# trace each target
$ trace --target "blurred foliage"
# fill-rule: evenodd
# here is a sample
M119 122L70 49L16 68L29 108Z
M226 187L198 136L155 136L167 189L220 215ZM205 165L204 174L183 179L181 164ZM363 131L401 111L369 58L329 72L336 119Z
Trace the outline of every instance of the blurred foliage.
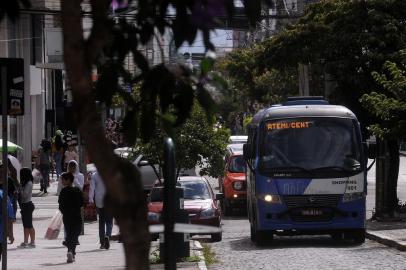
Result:
M229 82L228 92L221 101L220 106L220 111L223 118L229 120L233 118L237 112L245 112L249 111L252 104L257 103L267 106L271 104L279 103L284 100L287 96L294 95L298 90L297 68L287 68L278 70L273 68L261 68L258 64L257 57L264 53L262 45L256 45L250 48L237 49L231 52L217 63L216 68Z
M199 166L201 169L200 174L214 177L218 177L223 172L224 166L224 157L226 146L228 142L230 134L229 130L224 128L219 128L215 129L213 125L208 121L205 113L199 104L194 104L190 117L184 124L172 130L169 135L162 127L158 128L155 133L147 143L140 142L135 146L142 153L143 153L150 162L158 164L162 167L163 139L167 136L171 136L175 144L176 162L178 169L190 169Z
M382 73L373 72L373 76L377 83L381 85L385 91L385 93L379 93L373 92L370 94L364 94L361 99L361 102L365 108L379 119L379 123L370 126L370 128L376 136L382 139L392 138L399 139L406 139L406 56L403 51L404 61L400 64L398 64L388 61L383 65Z
M338 0L326 0L310 5L304 16L297 24L287 26L285 30L263 43L263 52L257 56L258 67L283 69L287 67L296 67L298 63L311 64L313 70L318 70L322 80L319 85L323 84L322 74L329 74L336 85L329 98L332 103L345 105L355 112L364 128L379 121L360 105L359 99L363 94L367 94L372 91L381 92L383 87L371 75L373 71L380 70L385 61L399 62L399 51L406 47L406 25L404 21L406 14L406 0L380 0L360 1Z
M161 127L165 129L179 126L186 120L196 100L206 112L208 121L213 119L213 114L219 108L215 105L220 99L213 89L226 87L227 83L218 72L213 71L214 59L208 57L202 60L199 72L194 72L181 64L168 64L163 62L152 67L142 52L154 39L158 40L169 32L173 39L176 49L186 43L192 44L200 31L206 51L215 51L215 47L210 40L210 33L221 23L218 18L226 18L231 19L235 10L235 4L233 0L193 0L187 1L165 0L158 1L152 0L127 0L125 5L120 1L119 10L112 11L112 0L101 0L99 1L90 1L91 7L90 12L94 26L89 36L83 44L85 50L91 57L84 60L88 66L97 67L98 75L98 80L95 86L95 96L98 101L105 103L107 107L119 105L127 108L123 126L127 141L133 143L140 136L145 142L153 135L159 121L163 121ZM243 1L245 13L251 26L255 26L260 17L263 4L273 6L273 1L268 0ZM7 15L13 19L17 18L20 7L30 8L30 0L9 0L0 2L0 19ZM139 85L139 91L136 97L127 91L134 85ZM136 68L135 73L125 69L129 59ZM93 52L94 44L104 44L102 51L97 50Z
M210 33L218 24L218 17L232 17L235 8L233 0L204 0L182 1L169 0L157 1L151 0L141 1L129 0L129 6L133 5L137 7L136 11L122 17L108 19L106 31L110 31L112 39L97 64L101 73L96 89L99 100L109 105L116 101L117 95L122 96L128 111L124 119L127 141L134 142L138 136L147 142L157 129L162 129L169 133L171 129L176 128L185 122L191 111L194 102L198 102L207 114L207 119L211 121L217 108L216 104L219 100L213 89L224 88L227 84L217 72L213 70L214 58L207 57L201 61L200 69L194 72L187 67L179 64L168 65L164 63L151 67L144 55L140 52L142 48L158 35L164 35L168 30L172 33L175 46L178 48L185 43L193 44L198 32L202 32L203 42L207 50L216 51L210 40ZM261 0L245 1L246 14L253 26L259 18ZM137 74L131 74L123 68L124 61L130 54L137 69ZM138 100L121 88L128 84L140 84ZM125 8L119 12L126 12Z

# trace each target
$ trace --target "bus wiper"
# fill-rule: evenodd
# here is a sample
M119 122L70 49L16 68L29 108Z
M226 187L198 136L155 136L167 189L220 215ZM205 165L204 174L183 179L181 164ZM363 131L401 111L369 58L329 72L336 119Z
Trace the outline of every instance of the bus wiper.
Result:
M322 171L329 170L336 170L345 172L349 172L353 171L349 168L347 168L340 166L326 166L324 167L320 167L311 169L312 172Z

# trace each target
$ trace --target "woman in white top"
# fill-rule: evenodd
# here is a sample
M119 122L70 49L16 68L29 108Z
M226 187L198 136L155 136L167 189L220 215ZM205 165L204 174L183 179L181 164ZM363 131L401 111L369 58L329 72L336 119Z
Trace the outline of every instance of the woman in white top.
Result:
M78 163L74 160L70 160L68 163L67 168L67 172L71 172L74 176L74 180L73 185L74 187L78 187L81 191L83 191L84 181L84 175L79 171L79 167ZM61 179L59 179L58 186L57 194L58 196L62 188L62 184Z
M19 196L19 200L21 212L22 221L24 229L24 242L21 243L19 247L24 248L35 248L35 230L33 226L32 220L33 212L35 208L34 204L32 202L33 178L31 170L28 168L22 168L20 172L20 176L21 188ZM31 241L29 243L28 241L30 237Z

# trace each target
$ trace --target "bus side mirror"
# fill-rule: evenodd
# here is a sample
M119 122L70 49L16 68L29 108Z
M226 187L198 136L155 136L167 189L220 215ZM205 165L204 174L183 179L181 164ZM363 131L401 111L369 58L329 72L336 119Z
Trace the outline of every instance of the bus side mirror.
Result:
M252 148L251 144L247 143L243 145L243 156L245 160L248 160L253 158L252 149Z

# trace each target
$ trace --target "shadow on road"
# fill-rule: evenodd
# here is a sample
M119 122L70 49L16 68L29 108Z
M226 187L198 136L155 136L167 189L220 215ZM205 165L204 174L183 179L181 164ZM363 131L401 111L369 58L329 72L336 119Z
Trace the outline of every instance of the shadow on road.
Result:
M59 263L47 263L41 264L42 266L47 267L52 267L64 265L68 265L67 264L66 262L63 262Z
M248 218L246 210L238 209L233 209L231 214L225 215L223 213L222 218L222 219L227 220L244 220Z
M275 236L274 240L271 242L262 246L258 246L252 242L250 238L246 238L235 240L229 242L232 249L238 251L247 251L268 249L269 250L277 249L296 248L317 248L321 247L326 248L341 248L356 247L360 247L363 245L355 244L350 241L342 240L344 241L334 241L328 236L305 236L283 237Z

